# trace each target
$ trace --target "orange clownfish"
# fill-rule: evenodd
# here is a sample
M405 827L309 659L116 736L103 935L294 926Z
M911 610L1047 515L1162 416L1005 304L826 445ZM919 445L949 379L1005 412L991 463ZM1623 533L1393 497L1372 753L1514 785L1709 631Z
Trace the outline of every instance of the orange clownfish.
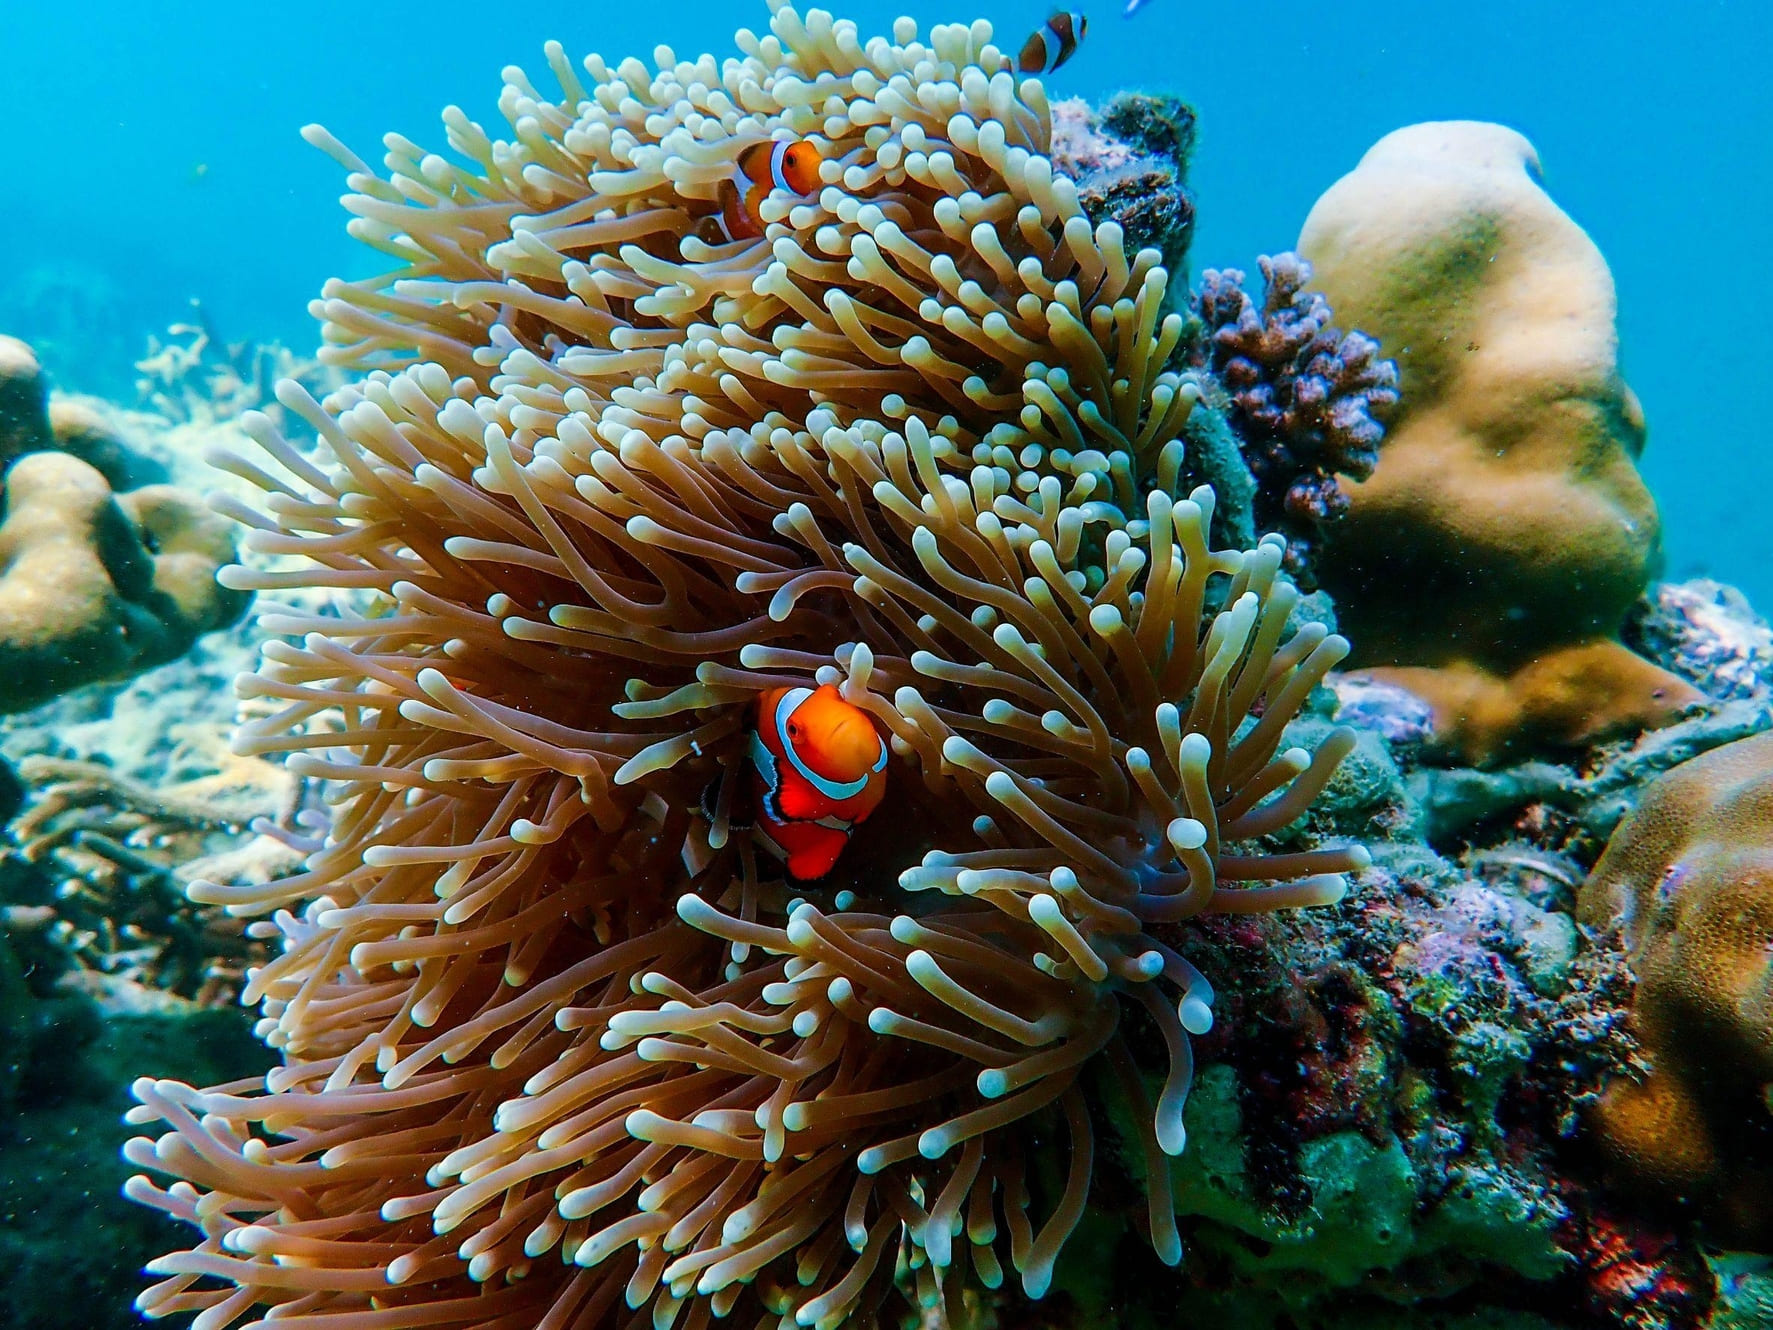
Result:
M775 688L761 695L750 750L754 771L757 829L781 854L792 878L811 881L829 874L855 827L875 811L885 794L888 747L869 715L841 697L834 686Z
M1026 40L1018 56L1016 67L1024 76L1053 73L1070 59L1087 33L1088 19L1081 11L1062 11L1055 13Z
M738 152L729 181L722 182L722 207L717 217L718 229L728 241L757 239L765 233L761 214L763 201L775 190L781 189L802 197L810 195L820 185L821 152L807 141L766 140L749 144Z

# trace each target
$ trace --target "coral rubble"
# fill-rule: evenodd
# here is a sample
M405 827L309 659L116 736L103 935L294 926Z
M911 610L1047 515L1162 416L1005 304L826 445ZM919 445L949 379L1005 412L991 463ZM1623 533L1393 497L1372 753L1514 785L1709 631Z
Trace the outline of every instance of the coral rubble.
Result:
M1773 981L1773 734L1729 744L1674 768L1650 785L1632 816L1620 826L1581 892L1580 917L1592 927L1623 929L1639 976L1634 1013L1653 1068L1643 1080L1622 1079L1612 1086L1595 1114L1601 1137L1626 1178L1668 1197L1685 1197L1704 1207L1721 1237L1765 1249L1773 1239L1773 1115Z
M1464 760L1490 764L1537 750L1570 749L1669 722L1701 697L1692 686L1620 645L1620 627L1657 567L1657 510L1634 465L1645 438L1641 410L1618 372L1613 280L1592 240L1542 191L1535 152L1523 137L1499 126L1456 122L1413 126L1385 137L1315 205L1298 242L1339 319L1377 337L1399 364L1403 397L1370 478L1346 486L1351 507L1324 546L1318 569L1365 664L1434 703L1441 744Z
M292 781L279 767L253 759L235 759L231 769L171 787L153 788L97 764L35 755L19 764L30 805L9 827L19 862L6 864L10 851L0 851L5 886L0 889L17 949L27 953L41 974L54 977L59 992L88 992L109 1006L141 1005L139 989L191 999L200 1005L227 1005L237 998L248 966L266 959L265 947L249 940L240 921L187 900L181 868L227 850L257 817L289 822Z
M193 895L274 927L281 949L247 984L282 1063L259 1088L138 1081L132 1195L198 1228L194 1246L159 1259L141 1308L227 1327L265 1307L290 1326L495 1325L638 1324L863 1324L896 1282L932 1316L959 1320L990 1290L1047 1293L1064 1246L1106 1184L1131 1189L1153 1260L1181 1260L1169 1159L1183 1150L1191 1041L1212 1028L1211 986L1185 957L1190 919L1335 903L1368 856L1345 838L1296 827L1355 741L1329 725L1306 747L1282 737L1347 644L1297 609L1274 538L1243 552L1210 547L1211 490L1181 491L1182 430L1196 396L1167 366L1183 335L1156 249L1128 253L1121 224L1087 217L1077 184L1052 170L1044 89L1011 74L985 23L861 41L853 25L777 3L768 36L739 33L740 59L584 61L588 82L551 46L557 101L511 70L500 106L516 138L498 143L454 109L445 120L460 165L394 140L385 180L320 131L310 133L351 169L353 230L404 265L385 279L326 288L326 359L365 374L320 407L297 388L278 391L322 436L313 458L248 416L278 475L235 461L268 492L248 549L308 557L302 568L228 570L229 585L378 590L372 613L270 615L266 664L242 686L278 709L242 728L239 743L336 786L330 828L300 875L265 884L193 884ZM741 827L750 719L759 690L831 682L891 737L888 798L822 883L788 883ZM763 201L761 239L715 244L722 185L740 146L776 135L814 143L824 160L817 193ZM1123 1106L1115 1163L1084 1087L1106 1082Z

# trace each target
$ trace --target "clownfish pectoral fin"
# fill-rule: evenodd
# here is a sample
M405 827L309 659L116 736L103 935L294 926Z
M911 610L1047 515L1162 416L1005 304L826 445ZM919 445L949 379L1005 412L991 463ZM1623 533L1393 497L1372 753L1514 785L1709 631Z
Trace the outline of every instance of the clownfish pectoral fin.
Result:
M824 797L792 767L785 767L781 772L773 801L782 818L793 820L814 820L829 811Z

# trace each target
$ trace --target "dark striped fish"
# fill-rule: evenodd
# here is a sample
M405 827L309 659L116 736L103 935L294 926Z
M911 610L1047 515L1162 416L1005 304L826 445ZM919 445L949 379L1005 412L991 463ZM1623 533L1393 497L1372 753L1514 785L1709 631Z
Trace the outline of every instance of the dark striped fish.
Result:
M1025 75L1047 74L1055 71L1070 59L1087 33L1088 19L1079 11L1062 11L1054 14L1026 40L1018 56L1017 69Z

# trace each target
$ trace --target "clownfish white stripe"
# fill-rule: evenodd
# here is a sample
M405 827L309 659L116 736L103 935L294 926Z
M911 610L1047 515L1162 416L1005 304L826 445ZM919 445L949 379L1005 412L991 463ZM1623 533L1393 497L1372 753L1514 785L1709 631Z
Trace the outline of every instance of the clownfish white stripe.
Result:
M785 173L785 160L790 145L788 141L777 139L772 145L769 164L771 182L774 189L795 192Z
M869 776L884 769L888 755L886 745L881 742L879 754L869 773L851 782L838 782L822 776L807 765L798 752L788 733L788 724L795 711L814 694L812 689L801 687L787 691L778 704L774 721L778 739L789 762L821 795L833 800L848 799L861 793L867 785Z

